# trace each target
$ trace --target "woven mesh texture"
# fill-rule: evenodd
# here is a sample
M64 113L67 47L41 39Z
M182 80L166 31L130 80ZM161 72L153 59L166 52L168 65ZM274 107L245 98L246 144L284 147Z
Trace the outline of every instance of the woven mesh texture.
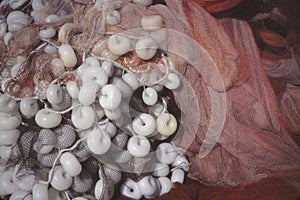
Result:
M58 154L57 150L52 150L50 153L46 154L37 154L37 158L39 162L42 166L51 167L52 167L53 164L55 160L58 155Z
M123 149L124 149L127 144L128 138L128 134L124 133L125 132L121 132L117 134L112 140L112 144L116 145L118 148Z
M77 176L73 178L73 183L71 187L75 192L83 193L88 191L92 188L93 184L93 178L91 174L86 170L82 170L82 172Z
M58 111L62 111L68 109L70 106L71 108L72 103L72 99L70 95L68 93L66 89L66 88L63 87L62 90L62 101L58 104L52 104L53 109Z
M123 98L129 98L133 93L133 89L121 78L115 77L111 79L110 83L116 85L119 90L121 91L122 97Z
M76 138L76 134L73 127L69 125L62 125L55 129L54 130L55 135L56 133L57 139L57 145L56 143L57 148L62 149L69 147L75 142Z
M72 150L71 152L79 161L80 162L86 161L87 159L91 157L91 155L87 146L85 142L84 144L83 142L79 144L76 149Z
M82 164L83 168L89 172L94 175L94 174L98 173L99 165L98 167L98 162L95 158L91 157L89 158L84 162Z
M33 147L33 149L37 152L39 152L43 145L55 145L56 143L56 136L54 132L49 129L43 129L39 132L38 137Z
M34 142L36 139L37 134L36 132L28 131L22 134L21 135L18 141L19 146L23 156L25 157L29 157L31 152L32 152Z
M117 163L122 164L129 162L133 157L128 151L121 151L119 152L115 152L113 155L113 157Z
M105 173L106 177L113 181L114 184L116 184L120 182L122 177L122 174L115 166L105 165L103 167L104 175Z

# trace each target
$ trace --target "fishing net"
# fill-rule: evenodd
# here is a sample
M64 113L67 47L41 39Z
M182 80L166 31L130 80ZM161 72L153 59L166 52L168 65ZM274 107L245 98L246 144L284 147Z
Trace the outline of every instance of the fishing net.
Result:
M292 133L299 131L299 56L299 52L291 50L293 57L270 61L270 50L274 53L282 52L272 46L288 48L286 44L271 43L273 34L256 31L265 43L270 42L263 54L263 60L257 45L252 30L247 22L235 19L217 19L212 16L198 4L192 1L167 1L147 7L124 1L59 1L44 1L46 8L35 15L37 24L26 26L21 31L16 32L1 56L1 83L8 94L16 100L29 95L38 99L41 107L45 105L57 112L63 111L77 104L66 91L65 84L68 80L73 80L80 85L80 81L72 72L73 68L66 69L57 66L51 61L60 56L44 54L43 48L50 43L54 46L63 42L72 46L76 51L79 63L78 67L89 54L99 59L114 60L114 56L105 51L107 47L107 39L113 34L127 34L134 38L140 36L140 20L142 16L159 14L163 18L167 39L159 42L160 49L152 60L146 61L139 59L135 53L128 53L116 59L114 64L121 70L115 73L131 72L146 86L153 86L164 81L172 68L184 82L170 98L170 110L177 105L181 111L179 133L176 139L176 145L185 148L191 162L191 169L187 176L210 186L238 186L258 181L268 176L281 178L289 181L299 188L299 179L295 176L299 175L300 157L299 139L294 141ZM91 176L99 172L104 187L100 197L107 198L112 197L114 189L114 182L120 179L119 171L101 164L96 160L109 161L128 168L132 171L143 171L144 166L152 162L150 158L136 160L129 152L119 150L125 148L128 137L127 133L119 132L111 141L120 149L113 149L104 157L94 159L83 141L76 144L81 137L68 118L70 113L65 113L62 125L52 130L38 128L34 121L26 120L21 126L22 133L17 144L10 149L6 149L0 160L1 165L13 163L18 165L18 176L25 176L43 167L52 168L59 163L58 158L62 150L69 149L83 164L84 171L74 179L71 193L91 193L90 189L95 185ZM60 104L52 105L45 100L45 93L51 83L61 84L63 88L63 100ZM62 29L66 32L59 40L43 41L38 40L38 28L52 26L57 30ZM289 80L279 102L267 76ZM104 25L104 17L111 9L119 9L122 16L121 23L114 27ZM123 95L130 97L132 92L126 83L114 78L111 82L117 84ZM25 57L17 74L13 78L9 72L19 55ZM58 22L48 24L43 21L48 14L58 14L62 16ZM53 145L53 149L45 154L39 153L45 145ZM137 111L148 109L137 104L134 105ZM209 4L204 4L208 9L216 10ZM284 172L295 172L285 176ZM121 122L126 125L131 121Z

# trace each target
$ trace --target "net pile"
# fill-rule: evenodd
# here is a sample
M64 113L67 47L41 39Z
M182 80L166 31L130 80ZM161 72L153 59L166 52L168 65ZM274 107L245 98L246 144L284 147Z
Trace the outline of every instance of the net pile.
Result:
M281 41L278 35L256 29L254 33L247 22L235 19L217 19L210 15L204 8L212 12L218 12L218 8L209 3L197 2L184 0L180 1L167 0L147 7L125 1L114 0L110 1L45 1L45 10L36 13L35 18L36 24L27 26L15 33L8 45L1 53L1 83L11 97L18 99L27 96L39 98L41 106L45 104L55 111L63 111L77 104L64 88L62 94L62 103L52 104L45 102L45 92L52 82L63 84L70 80L82 84L72 72L73 68L66 69L63 65L57 65L51 61L59 55L51 56L43 52L43 48L50 43L54 46L63 43L69 44L76 50L79 67L88 54L100 59L105 57L114 60L115 56L107 53L107 39L113 34L126 33L133 37L141 36L139 30L141 17L145 15L161 15L164 22L163 26L167 29L165 39L159 38L159 51L151 61L140 60L135 53L129 53L119 57L114 63L125 72L132 72L144 86L153 86L164 81L170 69L177 71L180 78L186 80L173 96L166 95L170 100L170 107L174 109L174 113L182 111L181 122L176 145L185 148L191 162L189 177L210 186L239 186L258 181L267 177L278 177L293 183L299 190L300 158L299 138L295 140L293 133L299 132L299 76L299 51L295 48L291 48L284 42L272 43L273 39ZM17 144L11 149L0 148L7 153L0 160L1 165L12 163L18 164L17 177L33 175L43 177L35 172L45 166L48 170L53 167L61 150L71 148L70 152L83 164L83 171L74 178L70 191L70 196L77 196L84 192L85 198L90 199L95 181L92 176L100 176L100 198L112 198L114 191L114 184L121 180L119 171L107 166L102 166L91 154L84 141L72 148L84 132L78 132L68 118L70 114L66 113L62 125L54 129L40 129L30 119L21 125L22 134ZM102 161L116 163L137 172L146 168L153 161L149 158L138 160L126 151L119 151L125 148L128 140L128 133L119 132L111 142L120 149L111 148L105 156L101 156ZM57 30L64 29L64 33L58 40L48 41L40 41L38 37L38 29L50 25ZM118 9L122 16L120 24L116 26L106 26L104 22L106 14L113 9ZM123 96L130 97L134 91L124 81L114 78L110 81L119 88ZM18 56L25 56L20 69L13 78L9 72ZM44 23L46 15L65 12L59 20L52 24ZM284 89L282 93L273 86L273 78L281 78L280 83ZM254 37L260 37L265 47L261 55ZM131 102L139 112L146 110L133 98ZM290 55L274 61L271 53ZM119 78L122 72L118 71L114 75ZM236 2L227 6L233 7L240 2ZM134 180L141 180L140 175ZM180 33L185 36L183 41ZM290 54L285 54L287 49Z

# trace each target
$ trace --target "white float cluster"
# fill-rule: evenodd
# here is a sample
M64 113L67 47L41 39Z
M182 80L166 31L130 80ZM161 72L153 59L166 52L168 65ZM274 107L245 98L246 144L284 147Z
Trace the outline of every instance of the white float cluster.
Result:
M173 145L169 143L163 142L157 147L156 152L157 163L156 161L154 168L154 172L150 175L144 177L137 182L129 178L121 185L121 194L128 197L132 199L140 199L143 197L147 198L147 199L156 197L161 196L167 193L174 187L173 183L178 183L183 184L185 176L185 173L189 171L189 162L180 150ZM137 155L134 156L140 156L143 152L140 151L140 149L136 149ZM142 146L146 146L144 141L140 141Z
M23 119L35 119L36 124L41 128L33 149L38 153L38 160L45 166L53 168L48 172L48 182L36 180L32 175L20 180L15 178L16 169L9 169L0 174L1 196L10 195L13 200L23 195L28 199L50 199L50 193L56 192L56 195L73 187L75 178L83 172L82 162L70 151L63 150L72 146L79 136L79 142L84 142L90 152L95 155L103 155L110 150L113 145L126 150L132 158L142 158L149 155L153 141L158 140L165 140L176 132L178 125L176 119L166 108L154 87L145 87L138 81L132 73L124 73L119 78L112 75L112 71L123 71L113 66L113 62L103 61L89 56L76 70L78 81L69 81L62 85L53 83L48 88L45 95L45 101L51 106L43 106L42 102L31 97L24 97L18 102L6 94L0 95L0 149L2 157L10 152L13 145L17 143L21 133L18 129ZM169 143L163 142L155 149L157 162L152 176L147 176L136 182L128 178L122 185L121 194L131 198L138 199L142 197L151 198L162 195L170 191L175 181L183 184L185 173L189 168L189 162L175 146ZM141 87L144 88L140 97L145 105L149 107L149 113L136 113L131 117L129 101L135 90ZM66 96L72 99L73 105L68 104L71 122L74 128L66 127L62 123L65 111L53 110L66 100ZM115 123L124 116L128 116L133 120L129 126L133 128L131 133L125 133ZM177 89L180 84L179 79L169 78L164 86L173 85L167 88ZM114 170L111 178L116 185L122 179L115 177L116 172L121 178L121 172L112 167L107 173ZM100 189L103 185L100 178L95 187L95 197L99 196ZM58 142L63 141L62 136L69 139L63 143ZM168 77L176 77L176 74L170 73ZM64 134L56 135L60 131ZM29 187L24 190L24 186ZM59 150L63 151L59 154Z
M163 18L158 15L141 17L141 28L148 33L146 37L134 38L120 34L113 35L107 39L107 49L103 50L102 54L104 58L97 58L88 54L81 62L71 45L64 41L66 29L70 24L66 23L58 30L51 26L40 28L38 36L44 42L49 43L43 47L44 52L52 57L51 64L56 70L52 72L55 76L60 77L67 68L77 78L63 82L59 78L51 83L44 94L36 97L26 97L16 100L5 93L0 95L0 158L9 160L13 153L20 155L20 151L12 152L17 145L29 137L35 138L31 147L42 169L19 177L20 165L13 166L7 165L0 166L0 197L10 196L11 200L21 199L28 200L51 200L64 199L64 195L69 196L68 191L74 191L77 197L71 198L78 200L90 199L87 195L93 191L93 199L112 199L115 184L121 184L121 194L133 199L154 198L167 193L173 188L173 183L183 183L185 174L189 169L189 162L182 151L173 144L165 141L176 132L179 125L174 115L169 112L167 102L158 94L162 89L177 90L180 86L180 80L177 74L173 71L167 74L164 81L152 86L146 86L132 72L127 71L112 59L132 51L141 59L147 61L153 58L158 52L159 44L167 34L159 28L163 27ZM32 21L36 21L36 12L43 10L45 6L42 0L31 0L32 11L30 17L21 11L15 10L22 6L26 1L6 1L14 11L9 14L6 19L0 18L0 37L7 47L14 34ZM155 162L152 175L143 176L138 182L128 178L122 183L122 173L118 166L114 166L95 159L91 155L98 157L112 151L113 148L120 148L122 152L116 152L113 156L117 164L124 164L130 160L147 158L154 151ZM149 112L132 112L129 102L133 94L138 88L143 89L139 97L144 106L148 108ZM105 23L110 26L118 25L122 19L119 11L112 9L105 15ZM20 57L10 71L11 77L16 77L26 58ZM47 24L54 23L60 19L59 15L51 14L42 21ZM132 0L132 3L148 6L152 4L153 0ZM57 36L60 41L60 46L56 46L51 40ZM153 142L160 142L157 148L153 150ZM34 130L28 130L30 126L35 126ZM27 128L26 132L21 131ZM95 168L100 169L95 172Z
M117 34L110 37L107 42L107 47L111 58L115 58L115 56L121 56L129 52L134 51L136 55L140 58L144 60L149 60L153 58L156 54L160 44L165 39L166 35L165 31L160 28L163 28L163 21L161 15L152 15L148 16L142 17L140 21L142 30L138 31L144 31L144 36L138 37L139 38L130 37L129 35Z

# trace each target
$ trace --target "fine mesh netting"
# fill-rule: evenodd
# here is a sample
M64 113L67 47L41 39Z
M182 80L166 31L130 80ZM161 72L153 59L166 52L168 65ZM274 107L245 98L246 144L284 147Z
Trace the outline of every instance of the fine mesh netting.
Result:
M90 151L89 150L86 144L84 143L80 143L77 148L71 151L72 154L81 162L85 161L90 157L91 157Z
M58 155L58 151L55 149L50 152L46 154L39 154L37 155L37 159L42 166L48 167L52 167L53 164L55 160Z
M43 129L39 131L38 137L34 144L33 149L38 153L39 153L41 149L42 149L44 145L53 145L53 147L56 143L56 139L57 139L55 134L52 130L48 129Z
M93 180L92 176L89 171L85 170L83 170L80 174L80 175L75 177L73 181L73 183L71 187L73 191L80 193L84 193L88 191L92 188L93 184Z
M56 104L52 104L53 109L59 111L63 111L71 107L72 103L72 99L70 95L68 93L66 89L64 88L62 91L62 101L60 103Z
M104 165L103 168L104 173L106 176L107 177L111 180L116 184L120 182L122 177L122 175L120 171L118 170L116 166Z
M69 125L62 125L54 129L54 133L56 134L57 138L57 144L56 144L59 149L63 149L69 147L74 143L76 139L76 135L75 131L73 127Z
M128 139L128 134L127 134L123 132L122 132L118 134L112 139L112 143L117 147L121 149L124 149L125 145L126 146Z

